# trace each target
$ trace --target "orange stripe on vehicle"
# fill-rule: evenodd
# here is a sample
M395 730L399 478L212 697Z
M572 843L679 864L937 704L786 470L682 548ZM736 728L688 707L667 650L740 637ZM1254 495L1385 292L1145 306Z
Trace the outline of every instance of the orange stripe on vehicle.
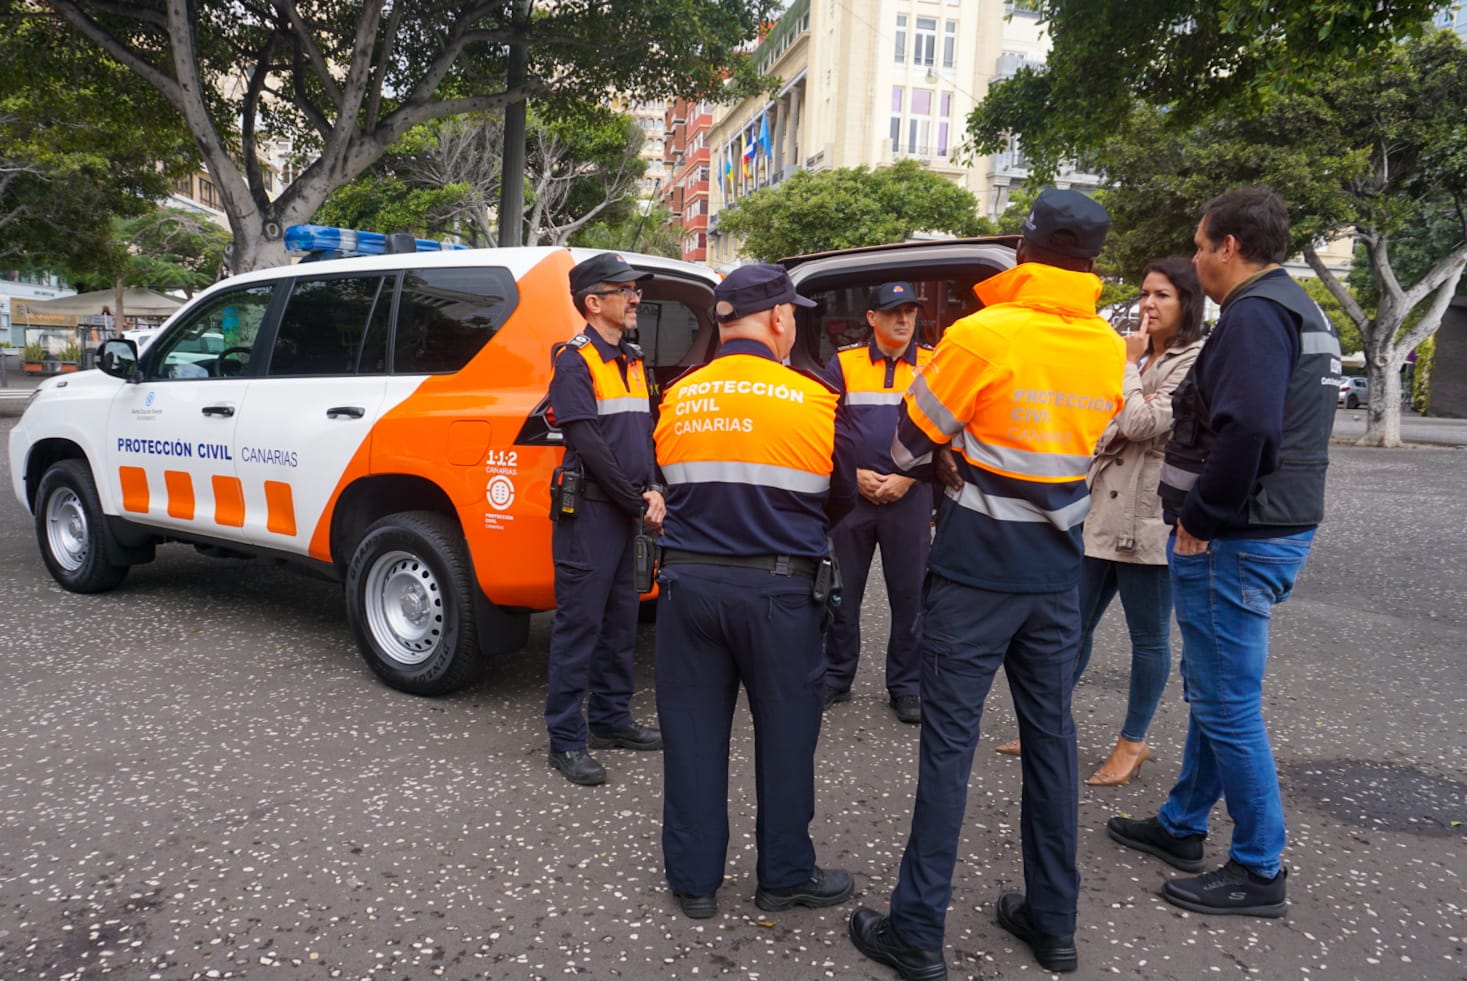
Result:
M186 520L193 520L195 511L195 497L190 473L165 469L164 476L167 498L167 512L170 517Z
M245 507L241 480L236 477L230 477L215 475L212 479L212 486L215 502L214 520L217 525L232 527L244 527Z
M267 505L267 530L274 533L292 537L296 535L296 523L294 511L292 488L288 483L276 481L264 481L264 487Z
M119 468L119 478L121 487L123 508L128 511L138 513L148 513L150 501L146 472L142 467L123 466Z

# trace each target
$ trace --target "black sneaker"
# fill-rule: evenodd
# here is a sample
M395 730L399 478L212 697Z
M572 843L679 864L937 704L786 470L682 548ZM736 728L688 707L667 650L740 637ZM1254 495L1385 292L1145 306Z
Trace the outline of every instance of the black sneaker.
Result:
M852 915L849 922L849 936L855 947L867 958L895 969L904 981L946 981L948 974L942 952L911 947L902 942L891 927L890 920L870 908L860 907Z
M685 916L694 919L704 919L713 917L719 912L715 895L697 896L675 890L671 892Z
M919 724L921 720L921 700L919 696L913 695L903 695L890 697L890 703L899 721L909 724Z
M1206 865L1203 855L1203 846L1206 836L1200 834L1177 837L1167 832L1156 817L1140 820L1116 817L1108 820L1107 829L1110 837L1120 844L1158 857L1168 864L1183 871L1200 873Z
M996 919L1000 926L1028 945L1039 964L1047 970L1059 973L1077 971L1078 959L1073 935L1053 935L1040 932L1032 925L1024 895L1017 892L1006 892L1001 895L996 905Z
M559 752L553 751L549 752L549 763L553 768L558 770L572 783L587 786L599 785L606 781L606 771L585 749L573 749Z
M615 748L646 751L662 749L663 741L659 730L634 724L627 727L603 733L590 732L588 744L591 748L602 749Z
M1230 858L1223 867L1198 877L1176 879L1166 882L1162 890L1163 898L1174 905L1197 912L1225 915L1245 915L1276 918L1284 916L1287 908L1285 882L1288 870L1283 869L1271 880L1260 877Z
M782 911L797 905L813 908L835 906L845 901L852 895L854 886L853 879L849 872L837 869L823 870L817 866L809 880L789 887L767 889L761 886L756 891L755 903L761 909L767 911Z
M842 690L828 685L823 688L823 708L827 709L833 704L839 702L849 702L851 699L851 694L849 690Z

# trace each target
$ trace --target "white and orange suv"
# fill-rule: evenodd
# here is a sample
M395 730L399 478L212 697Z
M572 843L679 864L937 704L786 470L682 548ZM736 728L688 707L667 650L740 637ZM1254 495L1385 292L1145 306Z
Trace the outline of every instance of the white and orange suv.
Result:
M141 354L130 340L109 340L98 350L99 368L45 381L12 432L9 452L15 494L33 513L42 557L50 574L67 590L86 593L113 589L162 542L190 542L210 554L276 556L314 567L344 582L348 619L367 663L386 684L415 694L444 694L472 680L484 657L523 646L530 613L554 607L548 484L562 454L560 434L544 417L552 348L582 326L569 298L568 270L591 252L553 248L444 251L421 241L414 251L305 262L220 281L176 312ZM864 290L896 277L917 281L929 338L975 306L971 284L1013 263L1012 239L910 244L790 260L801 291L822 303L803 323L794 363L813 368L864 325ZM637 331L656 385L712 357L718 340L708 312L717 275L699 264L628 254L629 263L654 275L645 284ZM292 232L299 247L312 249L310 228Z

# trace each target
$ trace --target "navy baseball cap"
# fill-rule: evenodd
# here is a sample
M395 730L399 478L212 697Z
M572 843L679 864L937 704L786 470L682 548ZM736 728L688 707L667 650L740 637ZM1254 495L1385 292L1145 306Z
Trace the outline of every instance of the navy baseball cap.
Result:
M580 262L571 269L569 276L571 293L579 293L603 282L617 283L639 281L651 278L653 273L639 271L633 268L622 255L612 252L605 252Z
M871 290L868 295L867 309L883 311L907 305L920 305L916 293L911 283L899 281L883 284Z
M735 320L786 303L807 307L816 307L815 302L799 295L784 268L774 264L748 264L731 271L714 289L714 317L720 322Z
M1079 191L1052 189L1045 190L1039 195L1023 225L1023 237L1028 243L1058 255L1074 258L1093 258L1100 252L1110 226L1110 217L1102 205Z

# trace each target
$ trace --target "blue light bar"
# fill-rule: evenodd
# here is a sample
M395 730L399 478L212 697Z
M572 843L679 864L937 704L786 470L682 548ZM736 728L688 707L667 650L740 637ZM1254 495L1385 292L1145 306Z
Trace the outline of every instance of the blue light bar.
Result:
M381 233L314 225L293 225L286 229L284 241L287 251L298 253L334 253L341 256L381 255L385 253L385 236ZM468 249L464 245L424 239L415 239L416 252L434 252Z

